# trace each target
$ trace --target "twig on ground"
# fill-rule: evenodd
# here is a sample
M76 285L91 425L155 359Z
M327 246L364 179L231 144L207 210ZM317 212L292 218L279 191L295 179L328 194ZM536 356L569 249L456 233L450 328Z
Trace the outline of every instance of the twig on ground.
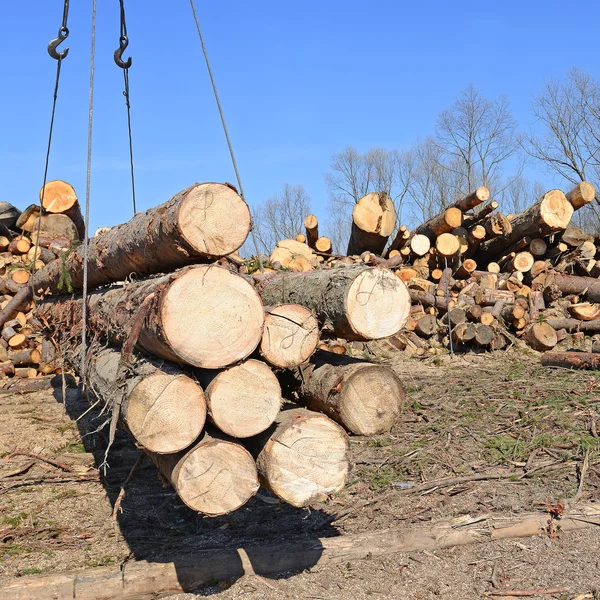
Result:
M579 483L577 491L574 497L573 496L573 501L577 501L580 498L583 491L585 477L589 466L589 450L586 450L582 465L580 468L579 477Z
M26 456L44 462L62 470L71 473L77 472L74 468L64 463L36 454L22 450L16 450L11 453L11 456Z
M13 477L24 473L28 471L35 463L35 461L29 461L17 469L16 469L7 473L0 475L0 479L5 479Z
M484 594L487 596L502 596L525 597L556 594L569 592L569 588L564 587L562 588L549 588L545 589L523 590L497 590Z
M121 509L121 505L125 492L127 486L130 482L138 468L142 462L145 456L142 452L138 456L136 461L130 471L121 488L118 496L115 502L112 514L112 520L116 522L118 514Z

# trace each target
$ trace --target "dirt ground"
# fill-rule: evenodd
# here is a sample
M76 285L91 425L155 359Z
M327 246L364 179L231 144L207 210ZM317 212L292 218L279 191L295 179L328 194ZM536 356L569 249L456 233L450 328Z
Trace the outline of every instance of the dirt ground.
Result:
M13 577L119 564L129 560L165 561L199 550L324 537L402 527L466 515L512 515L545 510L546 501L573 500L589 503L600 500L600 447L596 423L600 402L600 380L597 373L541 368L537 357L511 351L504 353L411 359L399 353L388 362L404 380L408 391L403 417L389 435L351 439L352 469L347 488L328 501L303 510L280 504L264 489L241 510L223 517L205 518L190 512L160 478L151 462L144 458L128 487L116 522L110 517L121 485L140 454L126 434L120 432L108 458L109 470L99 475L96 467L103 462L107 438L106 429L93 433L107 419L70 389L63 404L61 390L18 396L0 396L0 587ZM251 575L171 599L188 600L210 595L224 599L318 598L477 599L492 591L561 588L566 590L546 598L600 598L600 532L595 528L556 536L507 540L441 551L400 554L266 578ZM423 486L424 482L472 474L502 474L504 479L472 481L457 485ZM587 454L588 464L581 487L582 464Z

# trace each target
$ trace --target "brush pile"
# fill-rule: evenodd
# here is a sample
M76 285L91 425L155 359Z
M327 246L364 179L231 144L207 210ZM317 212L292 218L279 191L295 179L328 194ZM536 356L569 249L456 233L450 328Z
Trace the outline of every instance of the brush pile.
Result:
M404 399L404 386L389 367L317 350L323 329L344 340L363 341L386 338L400 331L409 317L411 300L407 287L391 270L360 264L340 269L249 273L248 264L234 254L244 242L251 228L250 210L234 188L228 184L206 183L192 186L156 208L135 215L130 221L90 238L86 255L82 246L74 246L33 273L28 284L5 310L9 312L34 293L36 319L48 342L60 349L60 361L81 375L83 309L83 266L87 263L88 287L85 380L110 415L111 429L119 423L126 428L189 507L205 515L220 515L237 509L256 493L260 484L294 506L305 506L343 488L348 474L348 433L371 435L388 431L398 418ZM65 210L59 214L74 223Z

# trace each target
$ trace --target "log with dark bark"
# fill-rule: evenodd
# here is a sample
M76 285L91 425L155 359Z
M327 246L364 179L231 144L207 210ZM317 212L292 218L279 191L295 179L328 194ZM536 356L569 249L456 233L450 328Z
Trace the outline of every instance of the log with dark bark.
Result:
M573 352L548 352L542 355L541 360L542 365L546 366L559 367L571 369L581 369L600 370L600 354L589 352Z
M281 407L282 397L280 384L271 369L262 361L251 359L222 371L196 371L199 380L205 390L208 412L213 423L224 433L237 438L245 438L257 435L267 429L274 421Z
M284 303L303 305L313 311L317 318L335 333L337 337L352 340L364 340L385 338L398 332L407 321L410 308L410 297L405 284L389 270L362 266L353 266L341 268L295 273L283 272L252 276L265 305L274 305Z
M296 304L282 304L265 308L265 319L264 330L260 346L260 355L272 366L284 368L293 368L307 361L316 349L320 337L319 324L312 311L303 306Z
M283 500L294 506L304 507L316 502L324 501L328 496L341 490L345 485L349 469L349 444L347 436L343 429L323 414L300 408L291 408L281 412L273 426L261 435L243 442L255 456L260 481L262 485Z
M133 275L137 276L163 272L211 257L225 256L235 251L243 244L250 230L250 215L247 205L231 186L215 183L194 184L164 204L143 213L138 213L128 222L91 239L88 248L88 285L90 289L109 283L122 281ZM59 292L59 282L64 269L68 272L71 286L75 290L81 290L83 282L83 247L71 252L63 261L54 261L35 275L35 290Z
M359 255L365 251L369 251L381 255L389 237L394 230L396 221L396 215L393 203L385 192L373 192L360 199L354 207L352 214L352 227L346 255Z
M264 314L261 301L253 286L240 276L218 266L199 265L185 268L173 274L130 283L94 292L89 297L89 328L101 336L107 337L115 343L124 344L133 330L139 347L148 353L171 361L203 368L221 368L248 357L257 347L262 336ZM80 297L72 298L58 297L39 302L36 309L55 328L77 331L81 328L82 301Z
M570 332L600 333L600 319L588 321L583 321L573 318L560 318L550 318L546 321L551 327L557 331L563 329Z
M323 412L355 434L362 435L372 435L389 431L397 419L402 409L405 397L405 390L401 381L393 371L386 367L326 352L319 351L312 358L308 365L301 366L292 373L300 403L311 409Z
M40 190L40 201L44 210L48 213L53 214L62 214L70 218L76 228L79 240L83 240L85 236L85 224L76 193L73 187L66 182L60 180L48 181L45 186Z
M121 370L121 353L109 347L93 354L88 371L89 384L102 401L110 406L118 396L121 400L120 415L124 424L129 430L137 443L150 451L158 453L172 453L181 451L190 446L198 437L203 429L206 417L206 404L203 392L197 382L177 368L138 357L133 364L129 364L125 370Z
M545 286L555 285L561 291L563 295L569 295L573 294L578 295L584 294L589 301L594 302L600 302L600 280L596 278L569 275L553 272L546 274L545 282Z
M163 475L168 479L180 498L188 507L197 512L211 516L217 516L231 512L241 507L258 491L259 485L255 462L250 453L240 445L230 440L219 438L205 433L200 441L191 449L186 452L175 454L148 454Z

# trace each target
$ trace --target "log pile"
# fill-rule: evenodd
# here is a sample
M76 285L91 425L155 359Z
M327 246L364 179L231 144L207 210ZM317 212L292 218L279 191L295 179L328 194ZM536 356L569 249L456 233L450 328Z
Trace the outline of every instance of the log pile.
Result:
M230 184L205 183L193 185L162 205L134 216L129 222L100 232L89 241L87 254L75 244L33 273L28 285L6 310L15 310L15 304L35 302L33 313L39 327L62 353L60 359L76 373L80 368L83 301L81 294L84 263L88 270L86 384L113 415L112 423L126 429L189 508L211 517L238 509L256 493L260 484L291 505L303 506L341 490L348 476L348 433L369 435L387 432L400 416L405 388L390 368L316 349L326 335L361 342L384 339L399 332L409 317L411 300L407 286L390 270L378 265L348 265L342 269L317 269L320 256L331 249L308 218L306 242L288 239L275 250L280 262L293 270L265 269L265 273L253 273L248 263L235 254L250 232L250 217L246 204ZM79 210L74 190L65 182L52 183L42 198L41 207L30 207L24 220L44 251L54 247L36 228L61 215L78 229L72 213ZM381 210L394 210L386 196ZM375 228L374 236L381 236L387 229Z

